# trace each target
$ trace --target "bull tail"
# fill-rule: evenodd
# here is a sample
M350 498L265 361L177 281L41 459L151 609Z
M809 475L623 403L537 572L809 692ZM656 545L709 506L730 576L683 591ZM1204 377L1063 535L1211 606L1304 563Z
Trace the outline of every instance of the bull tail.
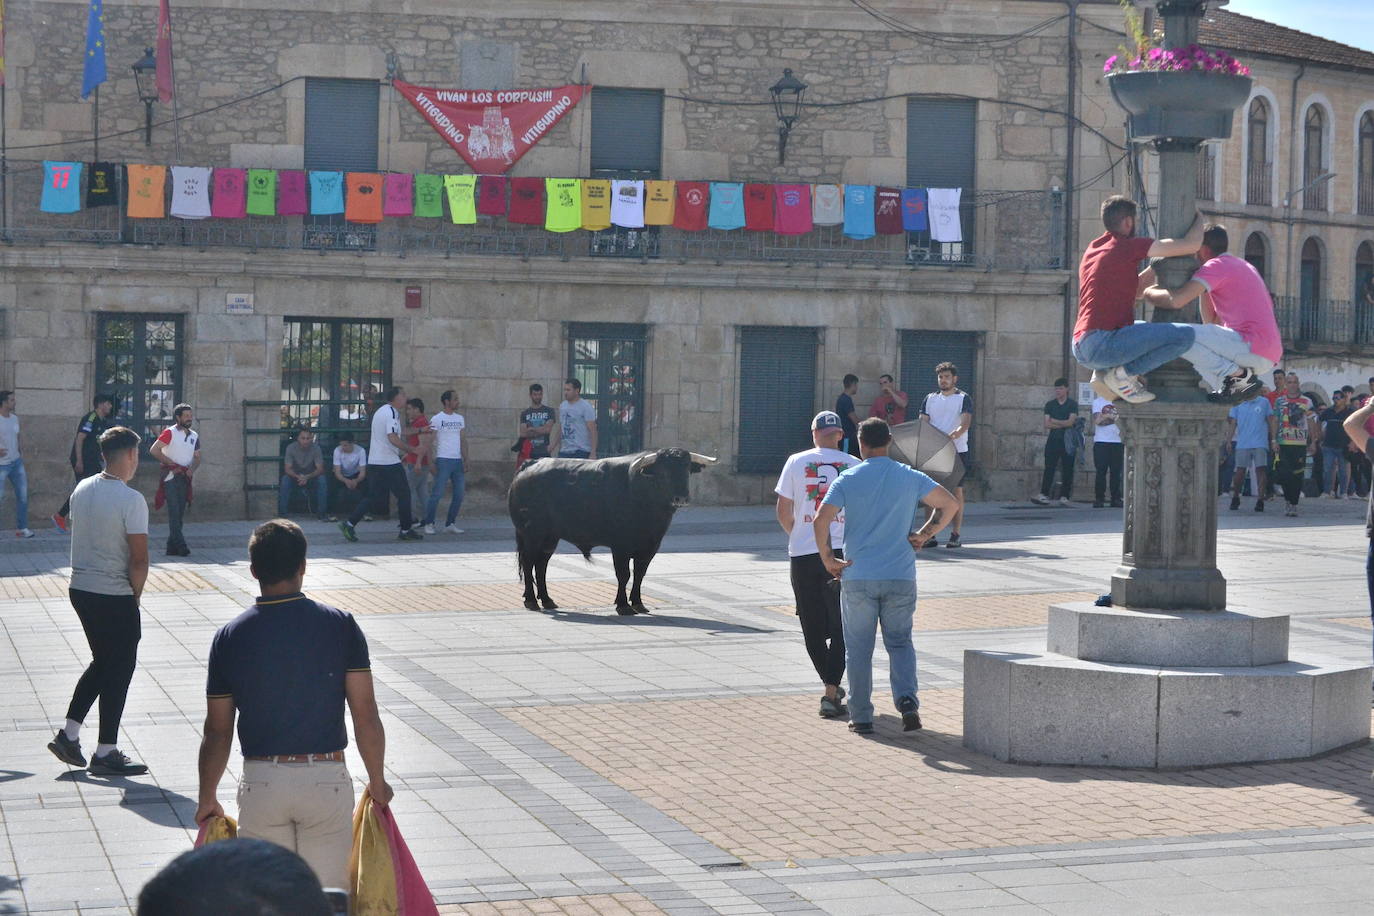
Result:
M579 549L583 556L585 561L590 565L593 561L590 547L580 547Z

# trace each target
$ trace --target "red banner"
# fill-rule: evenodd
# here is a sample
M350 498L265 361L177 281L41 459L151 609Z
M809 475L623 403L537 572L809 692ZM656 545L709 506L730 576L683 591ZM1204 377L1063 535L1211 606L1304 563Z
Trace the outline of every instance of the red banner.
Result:
M457 90L422 87L396 80L392 84L425 118L430 124L462 157L476 174L503 174L574 107L590 87L571 85L548 89L510 90Z

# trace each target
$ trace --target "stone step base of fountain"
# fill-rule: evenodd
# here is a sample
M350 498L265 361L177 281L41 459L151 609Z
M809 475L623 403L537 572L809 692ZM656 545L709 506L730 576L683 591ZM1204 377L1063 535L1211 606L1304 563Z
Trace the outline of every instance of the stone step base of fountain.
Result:
M1241 608L1218 611L1171 611L1097 607L1088 602L1053 605L1049 607L1047 649L1052 653L1089 661L1180 667L1217 666L1247 667L1280 663L1288 659L1289 616Z
M964 661L964 746L1000 760L1023 763L1121 767L1174 768L1300 759L1368 741L1370 732L1371 679L1374 669L1328 660L1309 659L1245 667L1175 667L1097 662L1037 651L1033 646L1022 651L966 650Z

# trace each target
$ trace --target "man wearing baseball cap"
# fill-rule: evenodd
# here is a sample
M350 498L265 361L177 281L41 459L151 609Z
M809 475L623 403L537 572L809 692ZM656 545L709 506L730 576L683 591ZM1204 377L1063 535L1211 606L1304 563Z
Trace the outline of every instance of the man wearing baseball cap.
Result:
M775 488L777 520L788 536L791 584L807 651L824 687L819 716L832 719L844 713L840 683L846 664L839 595L829 584L832 577L822 564L813 526L815 517L833 479L860 460L839 450L844 434L841 416L830 410L816 414L811 425L814 448L794 454L787 459ZM842 557L843 516L839 514L830 527L830 543Z

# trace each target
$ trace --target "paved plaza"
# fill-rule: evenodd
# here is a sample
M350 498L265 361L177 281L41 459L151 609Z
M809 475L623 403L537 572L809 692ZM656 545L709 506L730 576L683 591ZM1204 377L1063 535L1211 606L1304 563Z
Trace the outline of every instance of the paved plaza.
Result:
M565 545L550 565L550 593L564 608L551 614L523 610L508 519L464 519L466 533L399 544L387 522L360 525L361 544L347 545L332 527L312 522L307 593L355 613L368 638L389 743L387 758L397 820L444 913L691 914L803 913L1158 914L1369 913L1374 906L1374 747L1358 746L1313 761L1166 772L1005 764L964 750L961 741L963 649L1043 647L1047 604L1101 594L1120 554L1121 511L985 505L970 508L963 550L927 550L918 561L917 645L925 730L905 734L885 692L876 692L877 734L863 739L816 715L819 692L792 610L785 545L770 507L682 510L644 584L651 616L620 618L609 609L615 590L608 552L589 566ZM102 779L64 768L46 749L89 652L66 596L66 540L55 532L0 548L0 827L0 913L128 914L144 881L191 843L206 662L212 632L256 597L246 560L247 522L190 524L191 558L156 560L145 595L140 665L130 692L121 747L152 768L147 777ZM1220 508L1218 564L1229 580L1231 604L1291 612L1293 656L1368 663L1371 641L1361 502L1304 501L1301 519ZM236 751L219 794L230 814L241 761ZM886 689L886 665L879 648L875 684ZM354 779L365 771L350 747Z

